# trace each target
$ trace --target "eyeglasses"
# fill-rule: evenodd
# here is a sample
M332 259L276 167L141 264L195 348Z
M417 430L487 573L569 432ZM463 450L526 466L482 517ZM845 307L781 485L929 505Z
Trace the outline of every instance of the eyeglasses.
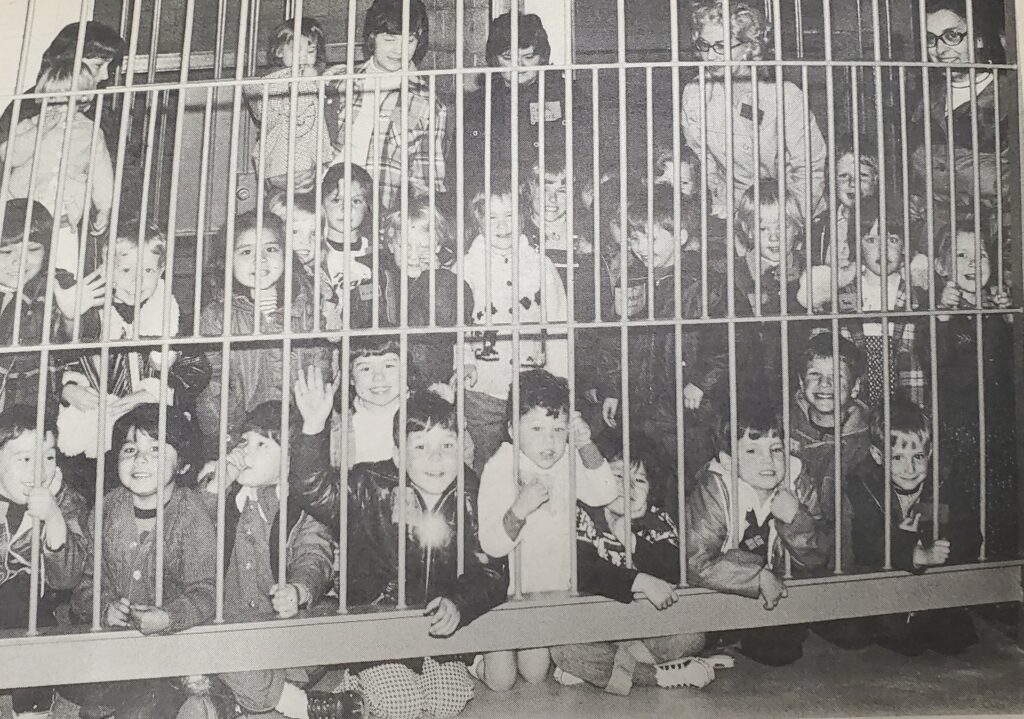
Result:
M927 47L932 48L937 47L940 38L945 46L949 47L954 47L962 43L966 37L968 33L958 31L950 27L939 35L936 35L930 32L927 33Z
M724 56L725 52L725 45L724 41L709 43L698 37L695 41L695 46L698 51L702 53L707 53L713 50L719 55ZM736 43L733 43L731 47L734 50L746 44L745 42L740 42Z

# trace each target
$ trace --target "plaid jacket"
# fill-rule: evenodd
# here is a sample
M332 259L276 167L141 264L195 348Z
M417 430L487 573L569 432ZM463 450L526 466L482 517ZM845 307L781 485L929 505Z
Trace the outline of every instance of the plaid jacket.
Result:
M432 176L435 192L445 192L446 108L431 97L427 82L420 78L411 78L408 85L406 116L407 120L408 142L402 140L402 126L401 89L381 90L380 117L388 117L383 137L379 137L380 122L371 140L371 148L379 148L379 155L373 152L366 169L379 179L379 205L385 211L398 205L403 181L402 162L402 147L408 147L408 179L410 196L428 193ZM334 142L334 163L344 162L345 152L347 110L346 105L346 80L339 80L332 84L335 90L327 101L326 118L329 127L337 127ZM372 81L367 81L365 90L361 90L354 82L352 97L352 118L362 110L365 96L370 94L371 104L375 93ZM346 73L345 65L328 69L327 75ZM366 73L366 62L354 70L358 74ZM434 115L431 131L431 111Z
M928 364L923 348L916 338L919 320L899 321L894 319L891 323L893 327L891 337L890 354L891 369L895 374L897 386L904 391L911 400L921 407L930 407ZM901 278L893 306L895 311L917 310L924 305L920 293L913 289L908 293L905 278ZM839 289L839 312L860 312L856 278L853 283ZM840 333L864 351L865 347L863 325L860 321L842 323ZM828 330L827 326L811 330L811 336ZM873 313L869 321L880 322L880 314Z

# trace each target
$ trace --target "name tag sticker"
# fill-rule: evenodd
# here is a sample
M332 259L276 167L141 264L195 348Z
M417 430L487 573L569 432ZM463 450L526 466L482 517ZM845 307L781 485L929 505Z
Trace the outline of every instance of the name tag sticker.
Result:
M753 115L753 109L751 105L747 103L742 103L740 110L741 117L749 121L752 121ZM760 125L763 120L764 114L763 110L758 110L757 124Z
M545 122L557 121L563 117L561 101L546 101L544 104L544 118ZM539 102L530 102L530 120L531 124L536 125L539 121Z

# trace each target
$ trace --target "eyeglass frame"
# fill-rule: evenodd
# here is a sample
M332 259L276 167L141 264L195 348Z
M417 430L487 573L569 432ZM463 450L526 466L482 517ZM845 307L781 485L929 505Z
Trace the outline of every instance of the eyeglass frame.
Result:
M926 42L928 48L936 48L941 40L944 45L948 47L955 47L963 43L969 33L966 31L961 32L953 28L948 28L939 35L929 32L926 33ZM954 42L950 42L950 39L955 36L959 38Z
M701 38L697 38L694 42L694 46L697 51L701 53L708 53L713 49L719 56L725 57L725 44L723 40L715 43L708 43ZM749 41L739 41L731 45L731 49L735 50L740 47L749 43Z

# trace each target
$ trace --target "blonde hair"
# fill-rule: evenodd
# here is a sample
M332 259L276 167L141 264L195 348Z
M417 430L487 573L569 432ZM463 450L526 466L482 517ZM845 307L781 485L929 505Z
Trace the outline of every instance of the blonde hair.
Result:
M76 78L73 58L59 58L46 63L39 73L36 83L36 91L48 93L67 93L72 91ZM93 90L97 88L98 84L91 68L86 63L82 62L79 67L75 90ZM50 100L51 103L59 100Z
M756 223L755 186L751 185L742 195L736 203L734 217L738 232L736 237L742 245L748 249L753 248L760 229ZM795 195L787 191L784 204L786 239L794 238L794 246L799 245L800 238L803 233L803 217L799 202ZM778 184L776 180L761 180L757 185L760 207L778 207L784 203L779 203Z
M759 60L763 57L765 46L765 38L769 29L762 10L747 0L734 0L730 4L730 26L733 42L748 43L751 47L750 60ZM722 0L703 0L694 7L691 15L693 40L698 41L702 28L708 25L720 25L724 27Z

